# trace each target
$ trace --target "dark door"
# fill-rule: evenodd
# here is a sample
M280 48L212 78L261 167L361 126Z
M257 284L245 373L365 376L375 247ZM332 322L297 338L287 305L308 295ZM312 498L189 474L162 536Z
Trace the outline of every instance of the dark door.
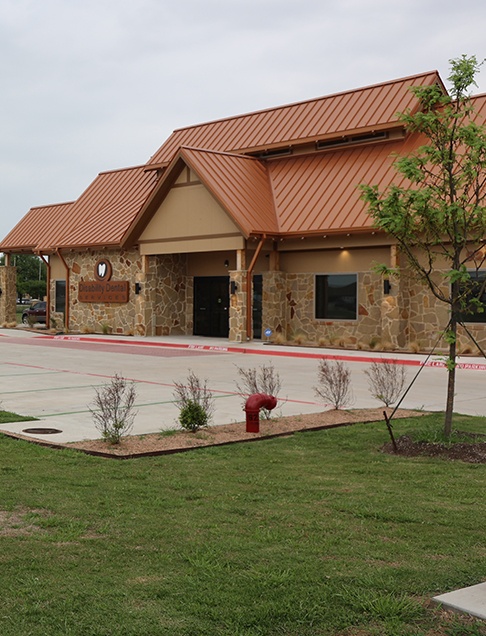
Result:
M262 335L262 274L257 274L253 276L253 301L252 305L253 323L253 339L261 339Z
M229 277L224 276L220 277L194 277L194 335L227 338L229 333Z

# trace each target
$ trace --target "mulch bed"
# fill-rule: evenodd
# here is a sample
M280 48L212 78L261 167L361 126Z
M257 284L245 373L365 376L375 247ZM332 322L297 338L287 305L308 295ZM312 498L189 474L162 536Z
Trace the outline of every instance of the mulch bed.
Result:
M459 433L459 435L470 441L449 443L414 442L411 437L406 435L401 437L396 440L399 455L410 457L426 456L479 464L486 463L486 435L465 433ZM387 453L396 454L391 441L384 446L382 450Z

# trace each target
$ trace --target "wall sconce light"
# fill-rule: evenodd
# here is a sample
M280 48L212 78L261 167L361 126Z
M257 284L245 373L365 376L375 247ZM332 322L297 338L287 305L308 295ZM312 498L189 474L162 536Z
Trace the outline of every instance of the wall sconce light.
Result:
M384 295L389 295L391 292L391 284L389 280L387 279L386 278L383 282L383 291Z
M0 287L0 297L3 293L3 291Z
M233 295L235 294L238 288L237 287L236 282L232 280L231 282L230 280L230 294Z
M138 295L141 293L141 283L137 282L135 284L135 294Z
M227 258L224 262L224 267L227 268L229 267L229 261Z

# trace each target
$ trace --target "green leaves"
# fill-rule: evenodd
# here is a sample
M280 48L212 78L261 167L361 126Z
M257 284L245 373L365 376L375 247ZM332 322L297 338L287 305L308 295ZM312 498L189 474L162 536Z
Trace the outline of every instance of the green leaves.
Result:
M486 259L479 252L486 247L486 127L476 119L473 102L469 98L468 89L475 84L475 76L481 66L475 56L463 56L451 62L450 81L452 85L449 96L440 85L411 88L419 103L419 108L398 115L409 135L415 135L415 150L405 155L397 157L394 164L397 174L396 184L382 191L377 186L361 185L362 199L366 202L375 226L383 230L394 239L405 256L412 275L422 281L439 301L448 304L451 311L451 329L443 336L449 345L449 356L446 362L449 373L445 432L449 431L453 411L457 324L465 314L476 314L484 311L483 297L485 285L472 281L470 269L479 269Z

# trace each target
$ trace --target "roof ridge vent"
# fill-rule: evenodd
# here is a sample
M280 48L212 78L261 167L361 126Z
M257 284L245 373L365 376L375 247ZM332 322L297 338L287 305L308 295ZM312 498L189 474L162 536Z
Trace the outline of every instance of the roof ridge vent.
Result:
M389 135L388 131L380 131L378 132L364 133L364 134L352 136L344 136L340 138L333 138L316 142L316 149L321 150L357 144L369 143L388 139Z

